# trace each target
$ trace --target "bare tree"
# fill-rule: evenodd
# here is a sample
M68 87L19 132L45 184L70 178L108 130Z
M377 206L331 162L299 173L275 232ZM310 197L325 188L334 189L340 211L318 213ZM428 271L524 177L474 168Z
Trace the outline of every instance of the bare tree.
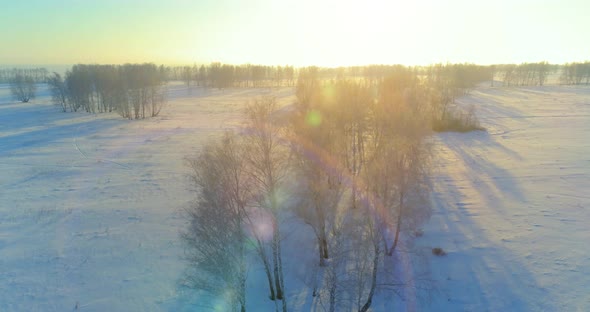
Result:
M283 311L287 312L287 305L284 293L284 283L281 251L280 212L283 204L280 192L287 172L288 164L288 153L286 145L283 141L282 129L277 125L273 115L277 108L276 100L272 98L262 98L247 107L246 114L247 121L245 141L247 148L246 160L252 177L258 191L257 206L272 215L272 241L271 245L272 255L271 259L273 271L274 285L276 292L276 298L282 300Z
M295 213L302 220L312 228L317 241L319 260L319 266L326 266L326 260L330 258L329 246L329 242L343 191L343 187L340 181L341 179L336 172L330 172L330 168L325 168L327 162L318 164L316 163L309 163L314 160L305 159L299 161L298 166L299 166L298 173L300 183L298 196L299 200Z
M68 95L67 92L67 88L63 79L58 73L54 73L53 76L49 77L47 81L53 101L58 105L59 105L63 112L66 112L68 107L67 103L67 99Z
M364 258L358 256L354 261L358 267L358 285L365 285L357 291L357 306L359 311L368 311L372 303L378 284L381 257L383 254L392 255L399 241L402 228L410 228L414 225L412 215L414 206L408 204L416 197L424 196L422 182L425 176L426 161L428 154L424 141L429 129L428 117L423 106L423 93L411 76L403 77L392 76L381 82L379 90L379 99L371 105L368 121L369 127L367 143L364 147L365 155L364 169L360 174L362 190L360 194L362 217L357 217L358 233L357 237L364 237L363 245L371 249L363 250Z
M319 254L320 266L326 266L325 260L329 258L329 237L341 198L343 194L343 168L339 159L333 156L336 147L334 143L338 135L332 128L329 111L326 107L319 84L313 75L306 73L299 80L297 90L298 102L291 122L293 150L296 157L294 163L296 181L299 181L298 194L299 201L295 212L306 224L310 225L316 236Z
M14 80L15 76L19 75L31 77L35 83L41 83L45 82L47 77L48 71L44 68L2 68L0 71L0 83L9 83Z
M19 73L15 75L13 79L10 82L10 89L13 96L16 100L26 103L35 98L36 86L34 79L28 75L24 75Z
M194 80L194 78L193 69L189 66L184 66L182 69L182 80L185 84L190 93L192 81Z
M327 105L332 108L328 114L334 115L334 123L335 131L341 134L335 139L336 149L336 153L341 159L347 175L351 177L351 186L352 196L351 198L352 208L357 208L357 198L359 177L364 169L364 167L367 157L366 143L368 139L369 131L369 109L370 105L373 101L368 84L354 81L342 80L336 82L334 86L335 94Z
M213 143L206 146L200 156L189 161L192 170L191 177L199 192L199 200L187 211L190 225L187 231L183 233L183 238L188 248L186 252L190 267L186 280L188 286L206 290L215 295L224 295L233 309L246 310L246 251L245 247L247 238L244 227L247 217L246 205L252 195L243 158L243 146L232 133L226 133L221 142Z
M490 65L489 68L489 72L491 80L491 87L494 87L494 82L495 76L497 72L497 70L496 65Z
M351 256L350 243L350 239L356 236L347 236L351 231L344 231L344 226L343 219L339 219L332 229L332 234L329 245L331 252L330 264L323 267L314 265L314 268L318 268L319 274L318 278L319 284L314 285L314 290L313 294L317 297L320 304L328 311L333 312L347 309L347 305L350 301L347 295L351 282L350 273L347 268L348 263ZM325 307L327 302L327 309Z
M424 180L427 176L430 153L426 138L430 131L428 116L423 106L425 94L419 85L410 85L404 89L394 88L383 84L380 97L373 109L373 150L371 160L368 166L365 178L369 192L375 199L383 219L382 230L385 253L391 256L398 244L402 227L412 227L418 223L412 220L420 220L419 216L428 214L427 209L420 209L413 204L420 203L429 190L424 188Z
M537 70L537 72L538 82L540 86L543 86L545 82L550 71L550 65L548 62L544 61L536 64Z

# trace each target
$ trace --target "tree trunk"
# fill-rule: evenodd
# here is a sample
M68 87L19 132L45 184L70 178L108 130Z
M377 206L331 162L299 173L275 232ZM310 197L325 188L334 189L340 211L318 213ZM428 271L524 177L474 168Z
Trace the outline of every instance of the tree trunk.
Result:
M325 266L325 262L324 259L328 259L329 257L327 240L326 227L326 217L324 211L321 207L319 202L316 197L315 205L316 207L316 211L318 222L320 223L319 228L316 233L317 240L320 259L320 266Z
M403 210L404 204L403 206L404 197L404 193L402 189L400 196L400 210L398 215L396 231L393 244L392 245L388 252L388 256L392 256L393 252L395 249L398 243L400 234Z
M323 258L325 259L329 259L328 245L325 232L324 230L323 239L322 237L323 254Z
M262 260L264 269L266 274L269 286L270 295L269 296L270 300L274 301L276 298L274 286L269 262L265 252L264 251L262 243L257 237L258 248L259 250L258 251L259 255Z
M246 289L247 269L245 255L245 238L243 235L241 239L240 254L240 279L239 292L240 292L239 296L241 308L241 312L246 312ZM241 230L241 219L239 224ZM242 236L244 232L240 232Z
M376 288L377 276L378 266L379 254L380 254L378 245L375 245L375 252L373 262L372 278L371 282L371 286L367 299L365 303L359 311L360 312L367 312L370 307L372 303L372 299L374 295Z
M357 167L357 152L356 141L354 135L356 133L353 126L353 129L351 130L352 134L352 166L352 193L353 191L352 198L352 208L354 209L356 208L357 196L356 173Z
M277 246L277 251L278 251L277 255L279 274L279 281L281 289L282 301L282 306L283 312L288 312L287 305L287 299L285 293L284 279L282 265L282 258L281 254L280 237L279 239L279 243Z
M320 267L322 267L326 266L324 255L323 245L322 240L320 237L317 237L318 248L320 261L319 263Z
M274 301L276 298L274 286L271 275L270 268L269 264L267 260L263 260L263 262L269 285L270 295L269 299Z
M245 272L241 271L243 272L240 272L242 276L240 278L240 290L239 299L241 308L241 312L245 312L246 310L246 283Z
M329 297L329 312L335 312L335 305L336 297L337 283L333 282L330 288Z
M283 300L283 294L280 280L281 278L279 274L279 258L280 260L279 253L279 240L278 225L276 219L275 221L272 246L273 260L273 264L274 280L276 291L276 299Z

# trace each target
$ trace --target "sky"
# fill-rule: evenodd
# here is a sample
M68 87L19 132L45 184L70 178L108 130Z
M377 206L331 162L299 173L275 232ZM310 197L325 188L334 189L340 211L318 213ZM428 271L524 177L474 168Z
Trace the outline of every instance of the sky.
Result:
M99 63L151 62L169 64L198 64L214 62L241 64L344 66L374 64L424 65L443 62L489 64L545 61L560 63L590 60L590 41L586 33L590 28L590 4L585 0L403 0L378 1L374 0L146 0L0 0L0 65Z

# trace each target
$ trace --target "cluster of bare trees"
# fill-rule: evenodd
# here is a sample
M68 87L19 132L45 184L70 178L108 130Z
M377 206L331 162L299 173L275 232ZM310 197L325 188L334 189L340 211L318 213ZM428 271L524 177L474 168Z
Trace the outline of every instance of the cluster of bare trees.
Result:
M304 72L309 71L313 71L315 77L320 80L349 79L363 79L373 83L377 83L382 79L390 76L400 71L408 71L412 72L416 75L419 75L423 70L423 68L418 66L410 67L402 65L367 65L365 66L354 66L342 67L328 68L312 66L305 68L301 68L300 71Z
M497 65L498 70L502 77L504 86L525 86L544 85L547 81L548 76L554 71L554 67L547 62L540 62L536 63L523 63L518 65L514 64L502 65Z
M495 66L482 66L471 64L436 64L431 66L421 67L408 67L400 65L379 65L348 67L342 67L334 69L328 69L313 67L299 69L300 78L312 72L316 80L322 83L345 79L357 81L363 81L368 84L372 92L379 88L386 80L389 85L412 86L412 90L420 94L420 103L425 107L429 107L429 115L433 124L433 128L438 131L472 131L480 128L474 114L460 109L454 106L456 98L465 94L480 83L492 80L496 70Z
M100 113L116 111L124 118L137 119L148 117L153 117L158 115L165 101L165 82L163 68L152 64L127 64L123 65L75 65L66 74L64 79L57 72L48 78L48 83L54 102L59 104L63 111L74 111L82 110L93 113Z
M187 278L187 285L201 289L207 290L216 295L223 295L227 302L234 309L245 311L246 290L245 288L247 252L244 247L248 241L254 246L255 255L263 266L268 282L270 300L282 302L282 310L287 312L287 299L284 294L285 285L282 265L280 220L285 204L279 194L284 185L289 156L288 146L284 142L283 129L276 124L272 117L277 107L274 99L267 98L257 101L249 107L246 113L247 123L241 136L227 132L221 140L210 143L198 157L190 160L193 181L199 193L199 199L189 211L190 226L183 236L189 247L187 253L191 271Z
M478 84L493 79L495 67L489 66L484 66L472 64L436 64L424 68L424 74L431 84L438 86L444 84L454 89L459 93L464 93Z
M563 66L560 81L563 84L571 85L590 84L590 62L575 62L571 63L567 63Z
M298 103L292 118L291 130L295 139L294 154L294 171L297 177L299 202L294 211L315 233L320 268L313 287L314 292L330 311L350 310L369 311L376 290L382 285L394 283L395 276L388 275L386 267L399 244L402 231L415 227L429 209L423 200L428 191L423 179L426 175L429 153L425 138L430 129L429 110L423 87L411 70L399 68L375 85L371 80L340 80L322 84L314 76L314 71L301 73L297 90Z
M238 87L260 87L283 86L293 86L295 82L295 76L296 74L294 66L272 66L245 64L246 65L232 65L215 62L208 65L201 65L170 67L166 67L166 76L168 80L178 80L182 81L188 86L196 85L199 86L219 88Z
M401 285L389 271L404 232L416 227L428 213L426 184L424 180L428 169L429 150L425 140L430 128L429 111L423 86L415 76L402 71L375 84L371 82L346 79L321 82L316 68L301 69L297 86L297 103L293 111L279 114L275 100L268 98L262 99L249 106L246 112L247 123L240 135L226 133L222 138L207 145L199 156L190 161L192 176L198 191L198 200L188 211L190 226L183 236L187 246L190 273L187 278L188 285L226 296L233 309L245 311L247 259L252 252L264 270L268 283L269 298L275 301L277 309L288 310L282 254L283 221L287 215L296 215L300 227L308 226L314 237L306 246L317 246L301 252L316 253L318 261L309 264L308 271L314 273L309 283L313 297L330 311L352 310L369 311L376 292L384 285ZM243 249L246 241L254 245L253 249Z
M466 94L479 83L492 80L495 72L495 66L482 66L470 64L437 64L424 69L422 77L423 84L422 93L423 91L422 101L429 103L432 129L438 132L447 131L454 131L465 132L477 130L484 130L480 126L473 107L468 110L454 105L457 97Z
M427 79L440 81L442 80L451 81L454 86L465 89L473 87L480 82L491 80L491 70L490 66L483 66L465 63L467 64L436 64L428 66L381 65L354 66L330 68L315 67L315 66L297 69L298 75L307 71L313 71L318 79L322 81L340 79L350 79L355 80L362 79L368 81L373 84L377 84L384 79L402 72L422 80Z
M36 83L41 83L46 82L48 77L49 73L46 68L5 68L0 70L0 83L11 83L18 76L26 77Z

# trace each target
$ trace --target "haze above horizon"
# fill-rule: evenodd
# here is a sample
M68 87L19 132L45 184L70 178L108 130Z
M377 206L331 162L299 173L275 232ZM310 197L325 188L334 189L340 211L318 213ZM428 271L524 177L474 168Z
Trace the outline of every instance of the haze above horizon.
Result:
M286 64L298 66L341 66L375 64L423 65L442 62L490 64L546 61L557 63L586 60L590 54L590 41L583 39L582 30L590 28L590 20L586 18L587 4L579 0L522 1L500 0L483 2L463 0L440 1L434 0L401 1L267 0L238 1L232 0L206 0L200 1L112 0L94 1L60 0L33 0L29 1L2 1L0 43L0 65L149 62L175 64L220 62L238 64L247 63L273 65Z

